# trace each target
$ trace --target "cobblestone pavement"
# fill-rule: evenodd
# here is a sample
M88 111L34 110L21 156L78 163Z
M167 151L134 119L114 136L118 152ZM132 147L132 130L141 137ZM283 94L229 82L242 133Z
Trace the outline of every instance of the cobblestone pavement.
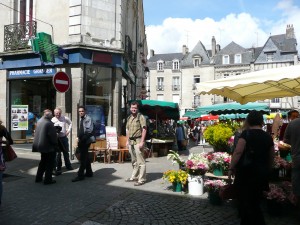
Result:
M125 224L131 225L136 224L183 224L216 225L234 225L239 223L233 202L226 202L219 206L211 205L207 198L207 194L197 197L182 193L172 192L169 188L169 184L162 181L162 172L171 168L177 169L178 165L173 165L164 157L147 159L147 182L144 186L135 187L130 183L123 181L131 174L132 168L129 162L122 164L115 163L109 164L93 162L94 177L86 179L80 182L72 183L71 180L76 174L79 164L73 160L73 165L76 169L72 171L66 171L60 176L53 178L58 182L52 186L34 182L35 175L39 159L39 154L30 152L31 145L16 146L18 158L12 162L8 163L7 175L4 179L4 190L2 202L3 206L0 212L0 225L27 225L31 224L44 225L77 225L81 224L88 225ZM288 214L275 217L271 217L265 212L265 217L268 225L296 225L293 209L283 209ZM195 146L184 152L185 156L190 152L199 152L210 149L202 146Z

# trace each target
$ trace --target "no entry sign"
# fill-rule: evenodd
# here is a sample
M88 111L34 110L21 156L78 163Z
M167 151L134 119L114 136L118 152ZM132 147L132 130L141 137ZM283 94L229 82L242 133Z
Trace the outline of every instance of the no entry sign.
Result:
M61 72L57 72L53 77L53 84L56 90L59 92L63 93L68 91L70 87L70 79L68 75L64 72L60 71Z

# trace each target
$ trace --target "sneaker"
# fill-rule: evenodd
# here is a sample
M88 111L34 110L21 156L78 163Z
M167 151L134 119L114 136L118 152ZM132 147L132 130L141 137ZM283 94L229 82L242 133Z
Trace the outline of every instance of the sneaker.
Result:
M137 179L131 178L127 178L126 177L125 182L135 182L139 180Z
M135 181L134 186L140 186L146 183L144 182L136 182Z

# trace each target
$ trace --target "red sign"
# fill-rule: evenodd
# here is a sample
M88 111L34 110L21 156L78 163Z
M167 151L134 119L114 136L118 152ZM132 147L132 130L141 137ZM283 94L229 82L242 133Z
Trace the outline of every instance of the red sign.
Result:
M56 90L59 92L63 93L68 91L70 87L70 79L68 75L64 72L60 71L61 72L57 72L53 77L53 84Z

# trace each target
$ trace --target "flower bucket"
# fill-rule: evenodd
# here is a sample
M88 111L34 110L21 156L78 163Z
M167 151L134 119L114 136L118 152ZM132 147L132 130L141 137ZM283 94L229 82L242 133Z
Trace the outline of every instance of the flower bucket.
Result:
M188 178L188 191L190 195L198 196L199 195L203 195L203 190L204 185L203 176L199 175L190 175L189 173Z
M220 196L219 197L219 192L217 191L209 191L208 194L209 202L214 205L220 205L222 204L222 200Z
M179 182L173 182L172 185L173 192L181 192L182 190L182 184Z
M213 174L216 176L223 176L224 174L223 169L221 168L217 168L213 169Z

